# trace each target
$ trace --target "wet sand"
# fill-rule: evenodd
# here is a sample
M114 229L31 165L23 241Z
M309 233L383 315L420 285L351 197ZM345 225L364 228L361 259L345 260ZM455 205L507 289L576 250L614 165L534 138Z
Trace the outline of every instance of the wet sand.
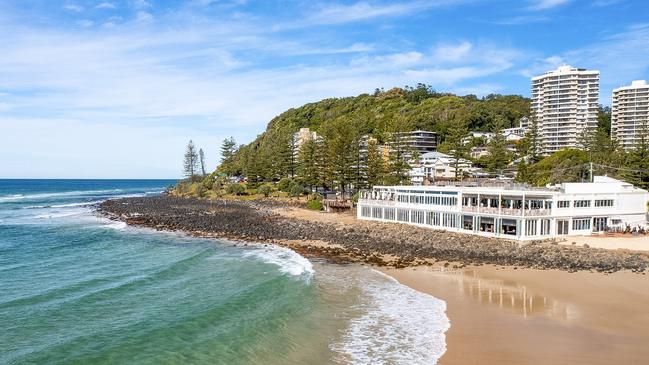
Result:
M452 325L447 334L447 351L440 361L441 365L468 364L649 364L649 276L627 272L608 274L584 272L570 273L553 270L515 269L490 266L481 266L449 271L443 267L425 267L398 269L380 268L384 273L417 290L428 293L447 302L447 313Z

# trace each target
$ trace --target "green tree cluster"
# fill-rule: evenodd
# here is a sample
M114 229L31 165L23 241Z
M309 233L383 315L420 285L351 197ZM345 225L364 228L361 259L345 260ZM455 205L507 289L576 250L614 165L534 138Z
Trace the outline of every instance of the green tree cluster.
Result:
M219 171L242 174L252 181L277 181L284 177L298 177L308 188L321 187L347 190L383 182L405 182L405 172L409 168L402 158L408 151L396 151L385 161L381 161L377 150L379 145L389 144L396 132L420 129L437 132L441 143L469 130L492 131L497 120L505 128L516 125L521 117L527 115L529 110L529 100L520 96L500 95L491 95L481 98L471 95L462 97L447 93L439 93L427 85L419 84L414 87L396 88L385 91L379 89L372 94L364 94L354 97L327 99L288 110L271 120L266 130L249 144L241 146L234 151L231 159L222 161ZM295 142L291 136L301 128L308 128L321 136L320 140L307 143L296 153ZM376 141L376 146L361 142L364 135ZM359 154L361 148L367 148L366 154ZM464 152L460 147L458 156Z

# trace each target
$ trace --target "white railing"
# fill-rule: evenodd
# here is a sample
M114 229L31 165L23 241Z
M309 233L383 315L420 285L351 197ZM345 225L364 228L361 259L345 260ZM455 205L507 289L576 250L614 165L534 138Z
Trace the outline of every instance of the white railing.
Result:
M359 199L357 204L369 205L382 206L386 205L389 206L393 206L395 205L395 201L391 200L385 200L365 199Z
M481 213L502 215L513 216L523 216L523 209L500 208L491 207L464 206L463 206L462 211L466 212ZM550 215L550 210L546 209L529 209L524 211L525 216L543 216Z

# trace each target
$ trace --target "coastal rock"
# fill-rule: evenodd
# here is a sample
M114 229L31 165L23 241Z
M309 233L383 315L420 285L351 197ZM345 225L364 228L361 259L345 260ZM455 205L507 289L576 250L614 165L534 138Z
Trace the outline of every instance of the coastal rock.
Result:
M283 207L280 202L267 199L253 201L209 200L162 195L153 197L127 198L103 202L98 208L101 213L113 219L124 221L131 225L149 227L160 230L180 230L195 236L208 237L224 237L235 239L277 243L288 246L305 255L322 257L335 262L365 262L379 266L387 265L402 267L424 264L433 260L475 265L490 264L543 269L558 269L568 271L590 270L604 272L627 270L643 273L649 265L649 254L625 250L606 250L583 246L559 245L554 242L536 241L522 245L514 241L476 236L391 223L356 221L352 224L332 223L292 218L278 214L272 210ZM319 241L339 245L334 247L308 244L287 243L288 241L307 242ZM389 262L382 259L387 254L396 259Z

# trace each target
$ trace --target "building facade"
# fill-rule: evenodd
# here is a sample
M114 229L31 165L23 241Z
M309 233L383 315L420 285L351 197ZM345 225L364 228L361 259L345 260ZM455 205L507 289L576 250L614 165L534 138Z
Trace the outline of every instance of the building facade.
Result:
M593 183L567 183L547 188L533 188L519 184L503 183L486 186L488 184L429 186L393 186L377 187L362 193L358 203L357 215L359 219L394 222L493 237L500 237L521 240L533 240L572 235L588 235L611 228L647 226L646 215L649 193L624 182L603 176L595 176Z
M398 143L414 153L422 154L429 152L436 151L437 147L437 133L429 131L417 130L409 132L402 132L394 133L392 144Z
M562 66L557 69L531 79L532 99L531 110L538 123L539 135L543 154L550 154L563 149L577 147L580 136L587 130L596 128L599 102L599 71L575 68L570 66Z
M456 162L454 158L448 155L438 152L428 152L423 154L419 158L419 164L413 166L410 172L411 181L413 185L424 185L426 180L430 182L440 180L451 179L455 178ZM475 170L471 162L465 159L460 159L457 162L457 169L460 176L471 173Z
M636 80L631 83L631 85L618 88L613 90L612 97L611 138L617 140L621 147L627 150L634 148L639 142L641 134L648 132L649 124L649 86L645 80Z

